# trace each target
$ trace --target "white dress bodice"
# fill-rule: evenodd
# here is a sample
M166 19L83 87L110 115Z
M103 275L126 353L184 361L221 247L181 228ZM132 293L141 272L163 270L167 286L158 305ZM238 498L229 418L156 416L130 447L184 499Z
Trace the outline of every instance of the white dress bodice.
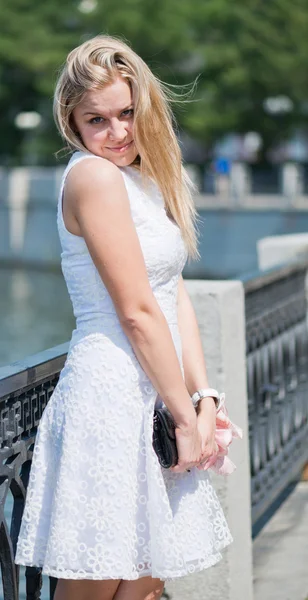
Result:
M167 216L163 198L156 184L151 180L143 181L140 171L134 167L119 168L123 176L129 200L132 217L136 228L145 262L150 285L161 309L169 323L177 323L177 288L179 278L187 258L187 252L178 226ZM77 151L70 160L64 173L58 201L58 228L62 248L61 263L64 276L71 299L76 320L76 328L72 339L77 340L83 332L90 332L109 323L113 316L117 320L114 304L93 262L84 239L71 233L66 229L63 218L62 205L63 190L67 174L76 163L90 157L102 160L98 156Z

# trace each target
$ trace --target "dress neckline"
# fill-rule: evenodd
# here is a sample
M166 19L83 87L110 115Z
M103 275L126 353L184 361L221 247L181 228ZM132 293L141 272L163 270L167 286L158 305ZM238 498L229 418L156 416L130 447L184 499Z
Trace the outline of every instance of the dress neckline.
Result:
M77 150L71 155L71 160L75 159L76 158L77 160L78 156L76 155L83 155L91 157L100 158L104 158L89 151L85 151ZM121 166L116 165L120 170L125 169L131 169L135 172L141 174L141 170L137 167L132 164L121 167Z

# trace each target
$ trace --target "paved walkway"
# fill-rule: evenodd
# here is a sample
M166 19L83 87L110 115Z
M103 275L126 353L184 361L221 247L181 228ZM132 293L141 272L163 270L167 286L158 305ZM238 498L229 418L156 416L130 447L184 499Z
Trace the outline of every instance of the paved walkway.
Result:
M308 600L308 482L300 482L255 539L253 543L254 578L254 600Z

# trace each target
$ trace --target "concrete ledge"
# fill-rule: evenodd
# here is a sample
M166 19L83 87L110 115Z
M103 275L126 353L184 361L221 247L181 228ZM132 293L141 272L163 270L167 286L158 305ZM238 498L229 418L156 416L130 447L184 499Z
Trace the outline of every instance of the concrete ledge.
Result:
M285 263L303 253L308 253L308 233L297 233L299 234L294 234L271 236L260 239L257 243L258 264L260 269L264 270L280 264Z
M212 476L213 483L222 504L235 541L223 552L223 560L217 565L198 574L189 576L167 584L166 589L172 600L252 600L252 561L251 538L249 448L247 408L244 297L242 283L238 281L202 281L190 280L185 283L194 306L201 334L210 385L226 393L226 400L230 418L243 428L244 441L235 440L231 449L230 456L237 466L236 472L228 477Z

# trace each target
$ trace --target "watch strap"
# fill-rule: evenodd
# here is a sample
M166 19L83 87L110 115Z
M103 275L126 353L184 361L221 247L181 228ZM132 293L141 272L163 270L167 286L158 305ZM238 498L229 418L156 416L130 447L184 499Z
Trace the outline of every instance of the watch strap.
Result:
M208 397L212 397L214 400L216 406L216 410L218 411L220 407L221 403L220 396L219 392L216 389L212 388L203 388L198 390L191 396L194 407L196 407L200 401L204 398Z

